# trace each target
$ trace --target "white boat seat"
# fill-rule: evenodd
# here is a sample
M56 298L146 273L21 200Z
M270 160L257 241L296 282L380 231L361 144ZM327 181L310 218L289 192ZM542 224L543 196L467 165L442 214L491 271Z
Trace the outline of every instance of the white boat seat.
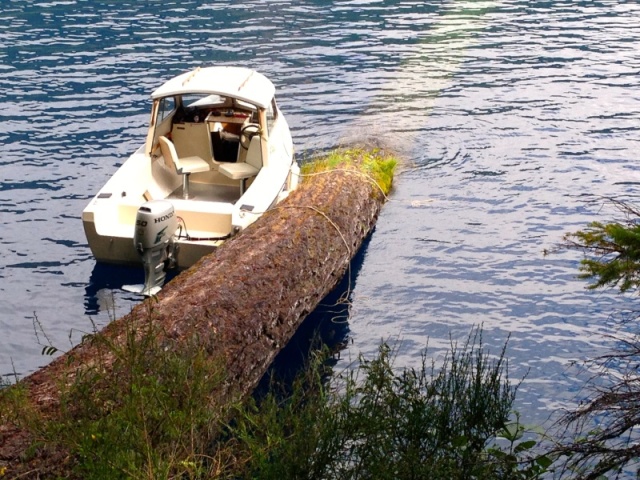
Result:
M234 163L232 164L221 164L219 167L219 171L229 178L235 180L243 179L248 178L257 174L259 169L247 163Z
M259 135L255 135L251 138L246 157L246 162L234 163L225 163L218 165L219 172L231 179L236 180L240 180L240 194L243 195L245 190L245 183L247 179L257 175L262 167L262 160L261 139Z
M189 199L189 174L194 173L203 172L211 170L210 164L205 160L197 156L192 156L179 158L174 145L168 138L160 135L159 140L161 151L166 163L174 168L176 173L183 176L183 199Z

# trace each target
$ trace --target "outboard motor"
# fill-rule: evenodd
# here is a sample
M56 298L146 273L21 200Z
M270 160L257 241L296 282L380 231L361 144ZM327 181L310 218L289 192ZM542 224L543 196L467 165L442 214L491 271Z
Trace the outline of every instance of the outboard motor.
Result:
M134 245L141 257L145 273L145 280L144 285L126 285L122 288L128 291L148 296L155 295L163 286L166 275L166 269L175 267L177 245L175 241L175 234L178 228L178 221L173 204L165 200L157 200L144 203L137 211L135 231L133 239Z

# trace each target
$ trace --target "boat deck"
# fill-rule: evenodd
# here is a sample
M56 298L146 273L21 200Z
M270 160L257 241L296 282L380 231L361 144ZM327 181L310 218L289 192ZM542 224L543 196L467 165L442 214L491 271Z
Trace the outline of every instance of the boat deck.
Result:
M189 201L195 201L218 202L233 204L239 200L240 196L240 192L238 186L215 185L200 183L191 183L189 186ZM171 199L183 199L183 190L181 185L166 198Z

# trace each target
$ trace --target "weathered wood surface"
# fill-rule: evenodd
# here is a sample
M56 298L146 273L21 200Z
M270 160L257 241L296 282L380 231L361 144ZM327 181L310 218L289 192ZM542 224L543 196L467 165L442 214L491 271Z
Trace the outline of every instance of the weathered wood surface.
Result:
M339 170L313 176L305 182L286 200L236 237L177 277L160 292L156 300L149 299L132 310L130 314L109 324L100 334L116 342L125 340L127 324L140 324L148 318L149 309L153 309L153 321L161 325L168 345L179 344L181 340L195 337L208 350L223 355L228 377L225 387L228 391L218 393L226 397L240 398L252 390L279 351L290 339L301 322L336 285L346 272L351 259L374 226L385 197L372 181L357 172ZM59 405L61 382L70 382L78 365L97 354L93 342L85 342L22 381L34 406L43 413L55 412ZM0 466L16 466L32 440L27 432L14 425L0 422Z

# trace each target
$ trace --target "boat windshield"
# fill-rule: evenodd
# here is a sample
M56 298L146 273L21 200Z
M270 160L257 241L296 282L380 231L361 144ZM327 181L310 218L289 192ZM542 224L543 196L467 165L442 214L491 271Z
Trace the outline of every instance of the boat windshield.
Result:
M182 96L182 104L187 108L196 108L217 107L224 106L226 102L226 98L215 94L209 95L204 97L192 94Z
M174 97L167 97L162 99L159 103L158 111L157 113L156 124L160 124L165 119L170 116L170 114L174 111L176 107L176 103Z

